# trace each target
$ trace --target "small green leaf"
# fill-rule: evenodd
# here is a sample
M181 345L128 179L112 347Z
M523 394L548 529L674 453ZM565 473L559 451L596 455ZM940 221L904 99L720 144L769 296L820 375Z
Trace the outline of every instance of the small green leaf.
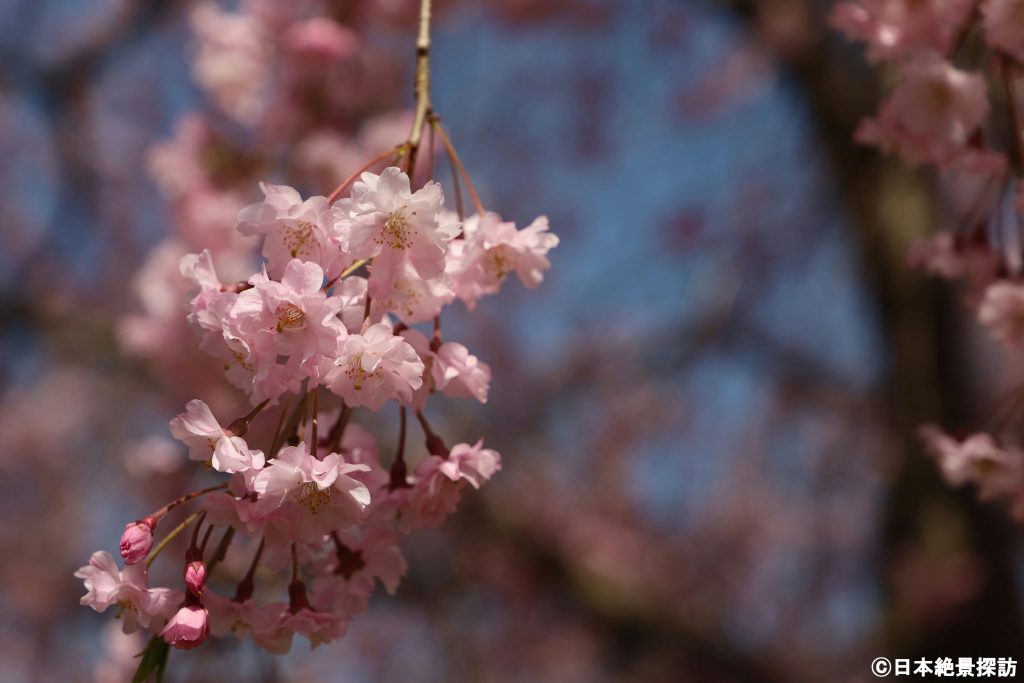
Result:
M161 683L166 669L170 647L168 643L158 636L154 636L140 655L141 660L138 668L130 683L144 683L152 678L157 683Z

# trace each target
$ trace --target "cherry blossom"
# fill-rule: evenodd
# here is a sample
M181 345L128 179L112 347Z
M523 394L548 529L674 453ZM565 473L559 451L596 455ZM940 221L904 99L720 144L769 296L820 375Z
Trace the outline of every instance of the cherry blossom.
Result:
M1024 60L1024 11L1017 0L986 0L981 3L985 41L993 47L1013 56L1019 60Z
M89 606L98 612L103 612L113 604L123 608L125 617L124 627L127 632L133 631L136 623L146 628L161 624L173 613L176 603L182 600L182 591L165 588L148 588L147 571L144 563L129 565L122 571L109 553L98 551L93 553L88 564L75 572L75 577L83 580L87 593L81 599L81 604Z
M189 447L189 455L191 459L205 462L209 461L215 470L229 473L262 468L264 464L264 454L258 450L250 450L245 440L224 429L215 418L208 405L195 398L186 405L186 411L175 417L170 423L171 434Z
M400 536L388 525L379 524L360 530L346 530L335 534L335 551L328 554L328 560L323 572L318 574L314 589L314 596L323 604L331 604L333 610L353 617L366 612L369 598L375 587L375 578L383 584L388 593L394 594L407 570L407 564L398 545Z
M402 337L394 335L391 327L384 323L378 323L369 327L363 334L349 335L342 346L338 360L325 364L323 372L326 385L353 407L363 406L377 411L386 401L394 399L404 403L410 402L414 391L422 385L422 376L424 365L413 349Z
M191 15L192 26L197 36L198 50L192 67L196 80L210 91L221 108L229 115L244 123L253 123L260 114L265 104L266 82L269 36L267 27L254 14L223 12L214 3L204 2L196 6Z
M1024 340L1024 288L1021 284L1005 281L1000 281L988 286L978 309L978 319L981 324L989 329L996 339L1007 344L1021 344Z
M837 4L831 17L832 23L849 37L867 43L869 48L868 53L873 62L926 51L947 52L958 30L966 20L972 9L971 0L859 0L855 2L844 2Z
M255 151L241 142L246 136L211 119L192 116L179 121L172 140L150 150L148 168L170 201L176 233L155 249L134 283L142 311L119 322L121 343L164 369L162 380L188 403L169 423L170 435L185 444L207 482L124 528L120 546L124 570L104 551L75 573L87 590L81 602L100 612L119 605L130 629L139 623L156 635L149 647L199 648L210 635L248 637L272 654L288 652L297 633L316 646L344 636L349 620L365 612L378 583L394 594L408 568L400 546L403 532L437 525L454 510L467 486L478 489L500 469L500 455L477 442L448 449L422 413L430 394L487 401L492 370L464 345L444 338L442 314L459 297L471 309L514 272L527 288L539 286L551 264L547 255L558 243L544 216L522 229L485 210L448 139L443 146L479 212L462 223L433 180L435 158L422 143L425 132L440 121L430 109L424 59L417 59L416 111L379 111L372 79L349 72L374 69L356 32L340 20L281 3L247 2L228 12L204 0L191 13L196 45L193 67L197 80L234 127L253 132L265 143ZM390 402L401 406L396 455L382 459L377 436L357 412L376 411ZM183 588L148 587L147 565L172 553L177 534L192 535L183 556L170 561ZM420 422L429 453L410 475L406 455L408 412ZM192 510L167 532L154 547L156 521L184 506ZM249 556L246 573L216 571L235 561L228 548ZM232 599L215 591L229 575L238 582ZM328 196L302 196L295 187L336 188ZM170 452L166 438L149 435L139 441ZM293 157L292 173L278 174L276 159ZM262 198L251 196L264 170L282 184L259 182ZM432 323L432 338L408 326ZM955 106L967 133L974 119ZM287 584L287 602L273 595ZM351 86L365 90L336 99ZM374 425L392 419L385 410Z
M447 459L433 454L420 462L414 473L415 484L409 496L408 505L411 516L403 517L403 530L421 527L431 528L439 525L456 507L461 497L462 489L466 483L477 489L500 469L500 456L496 451L482 448L482 439L472 446L462 443L453 446Z
M443 193L438 183L429 182L416 192L412 192L409 176L396 167L389 167L379 175L367 172L354 184L350 198L339 201L334 207L335 225L342 248L355 259L375 258L369 284L371 296L386 295L396 277L400 276L403 263L406 259L420 277L427 279L438 278L444 271L447 245L459 232L459 223L442 219Z
M991 499L1020 493L1024 487L1024 455L1015 449L1005 450L999 446L991 435L983 433L974 434L961 441L953 439L933 425L924 425L919 433L930 452L937 460L943 476L951 486L961 486L968 483L977 485L982 499Z
M259 496L253 507L254 515L265 518L288 502L296 503L315 515L319 513L331 518L332 528L340 528L359 521L371 501L369 491L365 485L352 477L352 473L369 471L369 466L346 463L342 455L337 453L329 454L321 460L310 454L304 443L294 447L285 447L271 463L253 477L252 488Z
M439 391L452 398L474 398L482 403L486 403L491 377L491 372L489 366L470 353L464 345L453 342L443 342L434 351L425 335L414 329L402 330L401 336L408 341L420 358L424 360L425 365L423 386L416 392L412 405L418 410L422 410L425 405L427 396L430 392Z
M966 154L971 135L977 131L988 115L989 107L984 80L981 75L961 70L933 55L924 55L913 60L900 70L900 80L881 107L877 118L864 121L857 132L858 140L880 146L884 150L898 154L910 165L925 163L945 165L954 163Z
M544 272L551 267L546 254L559 243L558 237L549 231L548 219L542 215L524 229L517 230L513 222L502 221L499 215L489 212L482 215L475 214L466 219L463 228L465 239L456 246L448 267L456 295L472 310L481 297L498 292L506 276L514 272L526 287L535 288L542 282Z
M303 200L297 191L290 187L260 183L265 201L245 207L239 214L239 232L244 235L265 235L262 254L267 259L267 273L279 279L293 258L318 264L327 278L333 278L352 261L341 250L333 234L333 227L330 207L325 197L318 196Z
M343 302L326 294L322 288L324 281L323 271L318 264L294 259L287 264L280 282L270 279L265 272L254 275L250 280L252 287L241 293L228 313L225 336L230 346L245 350L229 370L228 378L249 392L254 404L287 391L297 391L303 379L309 378L318 381L320 362L334 358L339 342L345 338L347 331L337 316ZM241 368L234 374L230 371Z

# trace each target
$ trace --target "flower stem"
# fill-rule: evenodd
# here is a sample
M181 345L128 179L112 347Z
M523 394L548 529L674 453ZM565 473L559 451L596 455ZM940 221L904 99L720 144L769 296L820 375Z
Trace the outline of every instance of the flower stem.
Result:
M1007 99L1009 123L1013 140L1013 144L1011 157L1017 170L1024 168L1024 139L1022 135L1021 122L1012 81L1013 75L1011 71L1013 63L1010 58L1002 56L1000 60L1000 69Z
M422 132L431 110L430 99L430 73L429 60L431 47L430 32L431 8L432 0L421 0L418 37L416 43L416 60L414 89L415 93L416 107L414 120L408 141L407 171L411 179L415 165L417 152L422 138Z
M484 214L484 208L481 202L467 171L461 161L448 135L438 117L432 116L430 120L432 125L436 131L444 146L450 162L459 172L463 179L477 213Z
M383 162L393 156L403 154L406 150L408 144L403 144L392 148L372 159L361 167L341 183L327 198L328 204L333 204L349 186L357 180L360 175L379 163Z
M407 479L407 468L404 456L404 452L406 437L406 409L404 405L400 407L400 430L396 455L390 469L390 473L389 490L397 490L396 489L409 486Z
M224 558L235 534L235 527L228 527L225 531L207 566L207 570L208 574L212 575L214 569Z
M176 527L155 547L145 561L148 568L170 542L193 522L200 517L203 513L197 511L187 518Z
M175 508L193 499L206 494L227 488L228 483L223 483L218 485L206 488L186 494L172 501L159 510L152 514L151 517L158 519Z

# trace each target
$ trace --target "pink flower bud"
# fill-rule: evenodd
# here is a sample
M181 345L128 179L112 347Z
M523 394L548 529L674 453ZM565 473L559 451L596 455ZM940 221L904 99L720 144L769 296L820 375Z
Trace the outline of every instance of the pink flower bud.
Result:
M120 542L120 554L124 558L126 565L132 565L141 562L149 552L153 544L153 530L154 522L149 518L127 524Z
M203 643L209 634L208 611L200 605L188 605L179 609L177 613L169 620L160 635L169 644L180 649L191 649L197 647Z
M184 570L184 580L187 587L190 592L197 597L201 596L204 588L206 575L206 567L204 562L200 560L197 560L186 563Z

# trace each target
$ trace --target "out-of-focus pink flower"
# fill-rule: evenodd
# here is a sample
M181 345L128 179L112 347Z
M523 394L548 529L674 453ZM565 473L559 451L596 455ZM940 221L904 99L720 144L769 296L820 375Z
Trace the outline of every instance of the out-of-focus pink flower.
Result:
M981 5L981 9L986 42L991 46L1014 57L1018 60L1024 60L1024 5L1018 0L985 0Z
M447 459L431 454L416 466L413 487L408 497L408 508L400 519L403 532L419 527L430 528L438 526L456 507L461 497L461 490L466 482L477 489L500 470L500 455L494 450L482 448L482 439L473 445L462 443L453 446Z
M394 595L407 569L407 564L398 545L399 536L389 525L377 524L369 528L346 530L338 533L335 552L331 554L323 572L318 574L314 588L314 599L321 604L332 606L332 610L353 617L365 613L377 578L389 593Z
M858 0L837 4L830 18L832 24L852 39L864 42L868 45L868 56L873 61L881 61L924 51L948 52L955 34L970 14L973 4L970 0Z
M858 141L879 146L885 151L898 153L906 163L913 165L927 163L943 166L956 162L967 150L970 137L981 126L989 112L985 81L980 74L960 70L935 55L923 55L915 58L901 69L899 82L881 106L877 118L864 121L856 133Z
M233 633L237 638L244 638L250 632L250 621L251 611L256 607L256 603L251 599L238 601L221 596L210 590L204 590L203 603L207 609L209 617L210 631L215 637L223 637L229 633Z
M188 445L190 458L199 461L210 461L213 468L219 471L230 473L263 468L265 458L261 450L250 450L244 439L233 434L221 427L207 404L195 398L187 404L185 412L178 415L170 421L170 431L174 437Z
M207 609L200 605L188 605L180 608L168 622L160 634L166 642L178 649L192 649L201 645L206 639L209 633L209 617Z
M402 337L394 335L392 329L385 323L378 323L369 327L363 334L349 336L345 341L338 360L326 362L322 371L325 378L324 383L335 393L343 398L350 407L364 406L376 411L388 400L395 399L408 404L412 400L413 392L421 386L424 364L413 349Z
M111 621L104 626L102 636L104 656L94 667L94 683L123 683L130 681L138 666L138 654L145 648L145 640L137 633L125 634L116 622Z
M987 500L1007 496L1015 496L1021 493L1024 486L1024 455L1014 449L1003 449L989 433L976 433L961 441L955 440L933 425L925 425L919 429L919 434L932 456L936 458L944 478L952 486L960 486L970 482L978 487L980 498Z
M1024 343L1024 285L1004 280L993 283L986 290L978 310L978 321L988 329L996 339L1006 344L1017 345Z
M355 33L350 29L324 17L317 17L292 24L285 34L283 43L286 49L300 56L330 63L351 57L357 51L359 42Z
M289 585L290 605L275 603L254 610L252 621L253 639L270 652L277 654L284 654L290 651L293 635L297 633L306 636L312 647L327 643L343 636L347 627L347 622L342 615L317 609L309 602L304 584L297 581Z
M155 522L152 518L146 518L127 524L120 541L120 554L125 561L126 565L133 565L143 561L153 545L153 530Z
M907 257L908 265L913 268L920 268L944 278L951 279L958 277L964 272L965 267L964 260L956 248L953 235L947 231L928 238L918 240L912 243L908 251Z
M194 78L210 92L217 105L228 115L243 123L254 124L264 109L273 36L256 14L223 12L212 2L204 2L195 7L191 16L191 23L197 38L197 47L192 66Z

